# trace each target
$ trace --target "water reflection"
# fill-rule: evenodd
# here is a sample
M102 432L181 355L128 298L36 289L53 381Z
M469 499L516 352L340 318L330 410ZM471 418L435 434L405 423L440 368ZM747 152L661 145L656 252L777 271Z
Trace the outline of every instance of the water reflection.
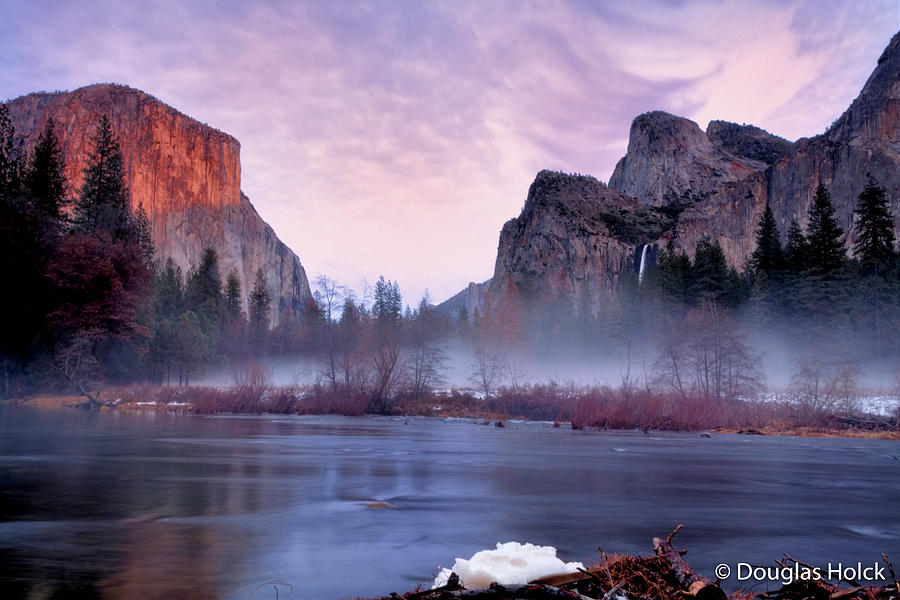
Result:
M591 559L600 544L609 552L646 552L652 536L664 534L681 521L687 526L679 536L696 567L709 572L718 561L768 563L786 552L810 562L873 560L883 551L900 555L900 529L895 508L900 500L900 467L895 443L869 440L829 440L576 432L533 424L497 428L421 419L276 417L209 418L123 413L33 412L0 408L0 597L149 597L235 598L274 597L271 586L259 588L266 581L281 580L294 586L294 597L329 599L400 592L430 578L438 565L509 540L556 545L565 559Z

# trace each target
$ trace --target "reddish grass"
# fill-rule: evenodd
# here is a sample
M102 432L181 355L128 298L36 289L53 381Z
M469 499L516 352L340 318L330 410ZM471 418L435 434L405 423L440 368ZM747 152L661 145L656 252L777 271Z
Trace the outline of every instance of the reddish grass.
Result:
M713 430L734 431L753 429L771 433L827 434L868 435L868 429L847 423L845 414L812 415L802 406L788 399L776 401L754 401L681 394L643 389L616 389L598 386L551 383L501 388L489 398L483 399L470 392L458 390L423 395L399 394L387 404L389 414L475 418L489 422L516 419L572 423L574 429L625 429L687 431ZM370 397L363 390L336 390L324 385L274 387L251 378L229 388L191 387L182 388L139 385L109 389L103 396L122 399L123 405L155 400L161 407L173 402L186 403L190 411L200 414L230 413L319 414L362 415L370 409ZM900 433L898 417L878 417L880 438Z

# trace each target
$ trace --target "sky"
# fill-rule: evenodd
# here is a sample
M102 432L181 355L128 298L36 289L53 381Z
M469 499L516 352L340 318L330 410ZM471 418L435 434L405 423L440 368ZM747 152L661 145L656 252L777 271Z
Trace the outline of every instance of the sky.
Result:
M378 2L203 0L88 1L0 0L0 100L39 90L68 90L99 82L123 83L143 90L195 118L235 136L241 142L242 187L264 219L299 256L312 282L323 274L357 290L381 276L398 281L408 304L415 304L427 288L435 301L444 300L471 282L491 277L501 224L519 214L534 175L542 168L590 174L605 182L626 149L631 120L646 110L663 110L691 118L704 128L712 118L752 124L792 140L822 132L855 98L900 22L900 0L859 1L677 0L632 2L459 0L451 2L408 0Z

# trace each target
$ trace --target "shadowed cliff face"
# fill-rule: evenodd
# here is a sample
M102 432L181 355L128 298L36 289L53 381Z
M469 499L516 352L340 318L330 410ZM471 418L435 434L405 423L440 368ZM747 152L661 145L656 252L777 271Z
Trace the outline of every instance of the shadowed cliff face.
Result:
M621 271L633 261L634 243L617 239L611 233L609 222L623 211L629 211L636 202L610 189L592 177L571 175L542 170L531 185L521 216L505 223L500 235L498 254L488 294L489 303L497 302L512 289L516 290L524 313L539 313L548 305L554 305L565 316L587 311L595 314L604 308L609 290L613 288Z
M632 122L627 154L617 165L610 179L610 188L652 205L689 204L706 199L720 184L742 180L765 167L764 163L750 158L731 154L715 143L693 121L658 111L641 115Z
M494 274L484 304L498 306L509 288L560 313L596 314L603 309L624 268L633 268L631 260L644 242L664 247L669 243L693 256L697 242L705 236L720 242L729 264L743 270L755 247L755 232L767 203L771 205L783 237L793 217L804 227L815 187L821 182L829 188L841 225L850 233L855 205L870 172L886 190L896 218L900 210L900 33L891 41L859 96L826 133L792 143L753 126L713 120L704 133L695 122L659 111L637 116L631 127L627 154L618 163L607 188L593 178L541 171L533 183L521 215L503 225Z
M35 93L10 101L8 107L18 134L23 136L29 150L48 120L52 118L65 155L65 174L72 194L76 194L82 183L82 174L99 118L105 114L109 118L122 149L133 208L142 203L151 221L158 256L163 262L170 258L185 271L199 263L204 247L213 246L218 251L222 279L233 269L239 275L244 296L244 306L257 269L262 268L273 300L273 319L288 315L298 318L311 298L306 274L296 255L278 239L271 227L263 221L241 189L240 144L236 139L186 116L143 92L118 85L100 84L60 93Z
M848 247L852 242L853 211L870 172L886 190L896 217L900 209L900 117L900 33L893 38L861 92L848 109L825 133L784 146L781 140L752 127L744 127L744 138L734 135L738 126L713 121L707 133L723 149L754 154L756 158L768 158L770 162L764 170L754 173L741 181L720 184L706 201L697 203L684 211L673 229L664 236L692 255L697 240L706 235L719 240L725 250L729 263L740 268L744 266L755 247L755 230L766 204L771 205L783 237L793 217L804 227L815 187L821 182L829 188L839 221L848 233L846 240Z

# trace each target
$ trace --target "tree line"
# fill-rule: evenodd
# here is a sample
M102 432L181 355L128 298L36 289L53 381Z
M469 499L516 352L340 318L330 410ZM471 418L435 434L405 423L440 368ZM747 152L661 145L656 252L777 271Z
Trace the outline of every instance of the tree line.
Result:
M841 230L826 186L818 186L803 230L795 220L782 234L769 206L758 223L755 252L742 272L729 265L718 241L701 239L692 256L668 246L640 278L633 268L621 273L609 302L598 310L558 303L553 315L525 315L527 302L510 280L496 303L449 317L434 306L426 293L413 308L404 304L398 283L382 277L360 296L324 275L300 318L273 319L275 306L260 269L246 291L237 272L222 273L215 248L206 248L200 261L185 273L170 259L161 264L154 253L149 220L140 203L132 213L121 150L106 116L99 119L79 190L68 190L63 173L65 161L51 120L27 155L4 106L0 103L0 249L6 257L0 276L9 285L0 298L8 324L0 341L3 395L9 396L49 385L67 385L98 404L97 382L146 381L180 387L196 380L209 366L251 362L267 355L304 356L315 364L316 385L328 396L357 398L369 410L386 413L396 397L424 398L447 381L450 346L466 349L468 382L487 398L503 383L517 387L520 378L511 356L525 351L539 358L569 346L584 350L579 359L599 361L615 353L627 357L622 385L663 385L683 397L696 393L715 398L747 397L761 390L759 360L748 332L772 334L793 344L799 354L812 348L854 353L856 358L897 357L900 352L900 263L895 246L892 217L884 189L871 177L858 200L852 231ZM643 374L631 370L632 356L645 353Z
M64 174L64 158L52 119L46 123L29 155L14 129L6 106L0 103L0 253L7 258L0 267L0 278L7 288L0 298L5 324L0 341L1 395L19 395L35 389L64 385L73 388L98 405L97 380L124 382L140 380L186 383L203 371L208 363L264 353L268 342L271 302L262 271L258 271L244 311L238 273L230 272L223 286L220 278L217 253L207 247L200 263L186 274L169 259L163 266L156 260L149 219L141 204L132 212L121 150L107 116L99 119L78 190L69 190Z
M756 247L742 273L729 264L718 241L701 239L692 258L668 245L639 282L636 272L623 272L608 311L583 327L603 343L626 353L638 346L652 346L652 378L683 394L689 390L718 397L748 396L758 392L762 383L759 349L785 349L795 360L790 367L796 381L811 371L845 373L849 365L867 361L896 361L900 356L900 257L895 247L894 222L885 190L870 176L856 203L852 228L846 233L839 224L827 186L818 184L803 229L795 218L783 233L779 229L773 212L767 204L756 230Z
M85 167L83 184L72 200L63 173L63 158L52 120L47 123L29 156L17 139L5 105L0 105L0 253L7 257L0 269L0 279L6 283L0 308L7 321L1 345L4 394L16 392L29 381L61 377L95 403L95 393L86 387L90 376L103 365L111 377L121 376L132 369L138 358L133 342L147 334L143 313L152 275L153 250L149 222L141 205L132 213L124 180L122 155L107 118L100 120Z

